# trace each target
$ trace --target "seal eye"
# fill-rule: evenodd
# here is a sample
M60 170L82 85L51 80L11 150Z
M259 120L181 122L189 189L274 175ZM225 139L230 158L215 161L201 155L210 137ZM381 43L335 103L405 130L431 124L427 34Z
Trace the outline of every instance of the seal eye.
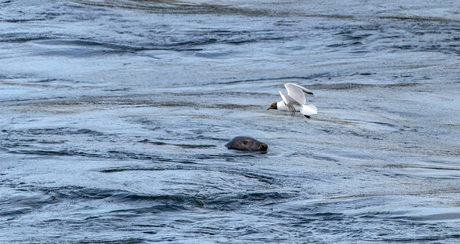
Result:
M248 141L247 141L242 142L246 145L247 143L248 145Z

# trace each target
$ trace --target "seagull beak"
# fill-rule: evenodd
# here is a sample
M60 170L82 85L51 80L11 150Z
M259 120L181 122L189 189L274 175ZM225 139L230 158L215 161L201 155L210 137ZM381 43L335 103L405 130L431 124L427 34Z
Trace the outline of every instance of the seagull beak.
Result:
M267 111L273 108L269 107L267 110Z

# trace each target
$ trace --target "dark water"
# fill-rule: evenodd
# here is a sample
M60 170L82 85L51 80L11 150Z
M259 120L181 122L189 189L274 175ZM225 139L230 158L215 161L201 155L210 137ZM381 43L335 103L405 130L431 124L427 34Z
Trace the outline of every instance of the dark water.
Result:
M0 243L143 243L158 242L181 243L456 243L460 241L460 101L459 94L460 12L458 3L441 1L348 2L296 1L133 1L123 0L27 1L0 1ZM278 92L286 82L298 83L313 91L315 96L308 99L319 108L319 113L308 120L301 116L291 117L281 111L266 111L270 104L281 100ZM269 145L268 153L229 152L223 145L237 135L251 136Z

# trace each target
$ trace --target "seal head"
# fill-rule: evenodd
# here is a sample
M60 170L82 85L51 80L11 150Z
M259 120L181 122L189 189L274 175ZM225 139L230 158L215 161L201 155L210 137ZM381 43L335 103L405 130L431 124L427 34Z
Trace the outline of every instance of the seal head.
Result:
M261 142L256 140L256 139L249 137L241 136L237 136L225 145L228 149L242 150L245 151L267 151L268 147L267 144Z

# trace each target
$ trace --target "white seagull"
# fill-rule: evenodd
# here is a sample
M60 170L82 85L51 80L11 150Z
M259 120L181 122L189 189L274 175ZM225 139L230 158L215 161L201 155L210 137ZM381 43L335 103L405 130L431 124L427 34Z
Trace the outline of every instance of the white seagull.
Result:
M289 94L286 94L279 90L279 92L283 100L279 102L271 104L271 106L266 110L274 109L286 111L289 111L292 117L296 112L302 113L306 118L310 118L311 115L317 114L317 107L312 104L306 105L306 101L305 94L313 95L313 93L307 89L299 85L291 83L286 83L285 86Z

